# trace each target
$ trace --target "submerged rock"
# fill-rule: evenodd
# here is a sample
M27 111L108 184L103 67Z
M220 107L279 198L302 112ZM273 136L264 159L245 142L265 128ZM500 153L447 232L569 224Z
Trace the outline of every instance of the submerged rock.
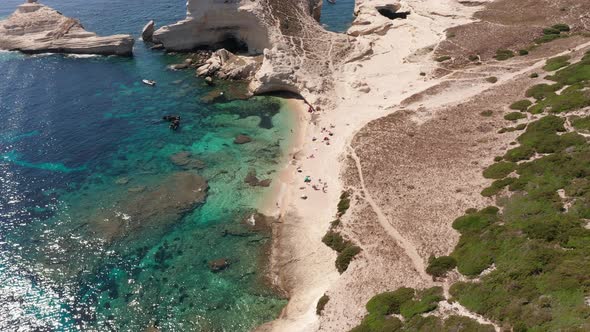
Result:
M45 52L83 54L116 55L131 56L134 40L130 35L116 35L101 37L91 32L86 31L78 20L67 17L52 8L39 4L34 0L29 0L28 3L20 5L14 13L5 20L0 21L0 49L21 51L25 53L41 53Z
M179 172L163 179L158 183L150 188L130 195L117 203L115 207L106 211L97 211L90 223L91 231L109 243L125 237L142 237L144 232L151 232L166 228L179 220L182 215L205 201L208 187L207 181L200 176L191 172Z
M237 136L236 137L234 140L234 144L238 144L239 145L248 143L252 142L252 140L249 136L241 134Z
M190 152L185 151L174 154L170 158L172 163L178 166L182 167L186 169L201 169L205 167L205 163L199 159L195 159Z
M219 272L229 267L230 264L228 259L224 258L219 258L221 259L216 259L211 261L208 263L209 267L209 269L213 272Z
M256 175L256 171L255 170L251 170L247 175L244 181L246 183L254 187L258 186L259 187L269 187L272 181L273 180L269 179L259 180Z

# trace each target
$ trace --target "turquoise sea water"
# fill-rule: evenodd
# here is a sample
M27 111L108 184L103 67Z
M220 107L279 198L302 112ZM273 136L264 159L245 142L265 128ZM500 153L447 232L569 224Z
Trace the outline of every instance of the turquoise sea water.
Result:
M270 234L250 228L241 221L250 215L265 190L244 184L245 175L253 168L261 178L273 177L289 139L293 116L276 97L263 97L227 103L205 104L200 98L212 90L191 71L168 71L166 65L182 61L181 57L149 50L138 40L134 58L101 57L79 58L58 55L24 56L17 53L0 53L0 279L0 331L70 331L77 330L116 331L141 331L153 325L164 331L244 331L276 317L286 302L264 283L263 259ZM146 20L153 18L159 26L183 18L185 0L162 1L152 0L118 1L45 0L46 4L81 20L87 29L103 34L132 33L136 38ZM209 182L206 202L188 207L152 199L152 194L169 189L176 175L199 174ZM173 133L160 118L166 114L182 115L182 129ZM228 269L215 273L210 271L208 261L225 257L231 264ZM188 165L175 165L170 157L180 152L190 152L193 158ZM0 4L0 17L9 15L21 1L3 0ZM254 142L244 145L232 144L234 137L242 133L252 136ZM142 78L154 79L159 83L153 88L140 84Z
M336 3L332 4L325 0L323 0L322 14L320 21L327 30L344 33L350 26L354 18L353 14L354 10L355 0L336 0Z

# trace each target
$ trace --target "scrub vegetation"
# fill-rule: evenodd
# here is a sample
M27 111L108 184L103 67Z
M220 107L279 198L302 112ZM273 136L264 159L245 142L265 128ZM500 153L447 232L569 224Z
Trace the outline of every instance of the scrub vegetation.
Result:
M450 289L451 301L457 301L469 310L494 321L505 331L590 331L590 307L586 302L590 295L590 231L587 227L590 219L590 146L587 138L576 132L590 130L590 116L573 116L569 118L573 130L567 131L565 112L576 111L590 105L590 99L586 91L590 82L590 52L580 61L573 64L566 63L570 58L548 61L548 65L559 67L554 75L549 77L555 84L542 84L531 87L525 95L537 99L536 105L516 101L511 108L541 114L538 119L521 128L526 130L517 138L517 146L507 151L505 155L483 171L483 177L495 180L481 194L487 197L495 197L496 206L490 206L480 210L471 209L453 222L453 226L461 235L458 243L451 255L430 259L427 272L434 276L443 276L456 265L458 272L471 279L454 283ZM434 310L443 298L434 288L418 292L407 288L375 295L367 304L368 315L354 331L484 331L492 328L463 317L452 316L443 321L435 316L421 314ZM570 27L555 26L546 31L547 35L558 35Z
M326 233L322 239L322 242L338 253L335 264L338 271L342 273L347 270L350 263L354 258L357 255L361 252L361 248L357 246L352 242L344 238L336 229L341 223L341 217L346 213L350 206L350 192L345 191L341 194L337 209L337 219L332 221L330 230Z

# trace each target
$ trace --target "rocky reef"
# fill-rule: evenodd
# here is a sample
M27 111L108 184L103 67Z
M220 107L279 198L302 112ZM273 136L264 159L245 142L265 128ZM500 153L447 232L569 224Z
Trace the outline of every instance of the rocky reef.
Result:
M5 20L0 21L0 49L19 51L26 53L41 53L46 52L61 53L84 54L114 55L131 56L134 42L133 38L129 35L98 36L94 33L86 31L79 21L65 16L53 9L38 3L34 0L28 0L28 2L19 6L15 12Z
M205 0L188 0L187 5L187 18L172 25L162 27L154 32L152 41L171 51L187 51L200 48L217 49L226 49L221 53L215 52L210 60L200 66L197 70L199 75L233 79L246 79L250 81L249 91L254 94L282 91L297 93L316 106L332 104L329 91L333 89L333 75L341 65L353 59L357 59L371 52L370 46L359 42L353 37L326 31L318 22L321 11L322 0L296 0L292 1L272 0L229 0L225 1Z

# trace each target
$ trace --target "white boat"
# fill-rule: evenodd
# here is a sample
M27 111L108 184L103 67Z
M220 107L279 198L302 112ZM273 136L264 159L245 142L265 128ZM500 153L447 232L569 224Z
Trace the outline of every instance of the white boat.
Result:
M331 4L335 4L336 2L336 0L326 0Z
M143 79L142 82L143 83L150 86L154 86L156 85L156 81L152 80Z

